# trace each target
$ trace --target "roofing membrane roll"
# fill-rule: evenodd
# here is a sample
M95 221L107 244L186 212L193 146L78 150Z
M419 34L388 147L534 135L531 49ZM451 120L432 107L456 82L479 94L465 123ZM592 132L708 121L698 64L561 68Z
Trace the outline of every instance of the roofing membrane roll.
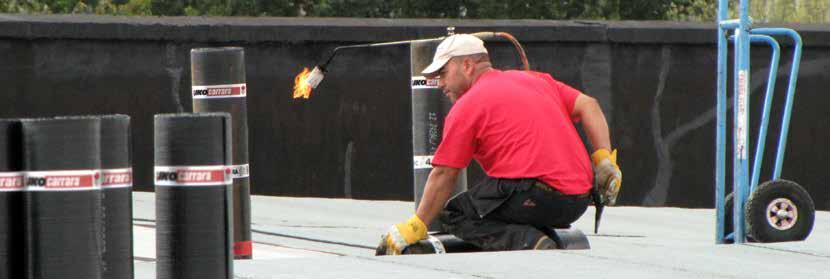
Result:
M22 149L20 124L19 120L0 119L0 278L24 278L24 240L23 191L23 178L21 155Z
M413 182L415 207L417 209L424 191L426 182L432 169L431 161L441 141L445 118L449 111L452 104L438 87L438 79L428 79L420 73L431 63L438 41L416 42L410 45L411 85L412 113ZM452 196L467 190L466 167L460 173ZM430 231L441 231L441 222L437 219L428 225Z
M102 206L100 186L100 119L96 117L80 116L44 119L21 119L23 142L23 165L26 172L24 200L24 215L26 227L25 258L26 278L32 279L71 278L101 278L102 224L100 210Z
M126 279L133 278L133 246L132 223L132 161L130 133L130 117L125 115L106 115L101 117L101 178L102 206L101 211L103 222L102 278L111 279Z
M224 47L222 48L200 48L191 50L191 67L193 112L228 112L231 116L232 128L231 132L233 156L233 218L234 256L238 259L252 259L250 216L250 189L248 143L247 108L247 87L245 73L244 49L239 47Z
M230 117L227 113L199 113L195 114L170 114L156 115L154 123L154 164L156 203L156 271L158 279L233 279L232 263L231 204L232 188Z

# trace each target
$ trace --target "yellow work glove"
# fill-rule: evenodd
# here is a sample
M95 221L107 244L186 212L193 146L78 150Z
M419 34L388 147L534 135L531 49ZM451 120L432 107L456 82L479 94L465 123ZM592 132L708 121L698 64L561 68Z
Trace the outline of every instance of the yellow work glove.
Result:
M427 227L421 219L417 215L413 215L411 218L404 222L392 226L389 230L383 237L387 255L400 255L404 248L420 240L427 238Z
M619 167L616 162L617 154L617 149L612 152L606 149L599 149L592 154L591 157L593 163L596 181L598 185L600 194L607 205L614 205L618 196L621 185L622 174Z

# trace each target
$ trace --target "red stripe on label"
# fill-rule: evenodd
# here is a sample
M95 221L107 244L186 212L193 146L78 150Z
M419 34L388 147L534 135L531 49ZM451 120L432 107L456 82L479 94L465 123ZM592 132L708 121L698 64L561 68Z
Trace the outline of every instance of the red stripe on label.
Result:
M252 241L243 241L239 242L235 242L233 248L235 257L236 256L248 256L252 255Z
M233 88L210 88L209 90L208 88L208 92L207 96L223 96L236 95L234 94L233 93Z
M114 185L123 185L132 183L132 177L131 173L127 172L121 173L104 173L103 176L102 186L104 187Z
M23 176L15 176L11 177L0 177L0 188L5 189L15 189L22 188L23 186Z
M210 182L225 182L225 172L222 170L214 170L210 171L196 170L182 170L177 172L178 176L178 182L187 183Z
M94 180L92 175L63 175L61 176L45 176L45 188L84 188L93 187Z
M157 175L157 181L165 181L163 180L179 183L221 183L225 181L226 170L178 170L174 172L159 172ZM228 168L227 172L229 172Z

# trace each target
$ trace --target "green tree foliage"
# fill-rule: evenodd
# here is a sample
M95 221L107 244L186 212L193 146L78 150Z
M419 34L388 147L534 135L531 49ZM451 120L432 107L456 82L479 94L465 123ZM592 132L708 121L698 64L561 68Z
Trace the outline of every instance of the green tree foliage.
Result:
M90 14L113 15L150 15L150 0L0 0L0 13L46 14Z
M717 11L717 0L499 0L0 0L0 13L56 13L177 16L224 16L345 17L398 18L449 18L490 19L581 19L614 20L655 20L714 21ZM830 22L830 0L750 0L751 14L756 22L780 22L823 23ZM738 0L730 0L731 16L736 17Z

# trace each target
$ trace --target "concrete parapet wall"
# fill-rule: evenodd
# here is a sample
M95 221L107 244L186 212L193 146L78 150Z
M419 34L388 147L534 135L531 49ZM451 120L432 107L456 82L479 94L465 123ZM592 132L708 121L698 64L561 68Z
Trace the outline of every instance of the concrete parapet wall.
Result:
M624 180L620 202L627 205L713 207L715 73L716 47L714 23L493 20L431 20L161 17L37 16L0 15L0 93L4 105L0 117L28 117L73 114L125 113L132 116L136 189L152 191L152 115L159 113L191 111L189 49L212 46L243 46L246 51L252 188L253 194L412 200L412 162L408 46L348 50L336 57L326 78L309 100L291 100L293 77L305 66L312 67L325 53L337 45L435 37L445 34L445 26L456 26L456 32L501 31L512 33L525 45L531 65L599 99L610 122L613 145L619 148ZM830 25L795 25L805 43L783 176L807 187L819 209L830 210L830 189L825 184L824 158L830 155L830 115L825 112L830 100ZM791 54L790 43L781 38L784 47L762 180L770 176ZM752 128L757 131L769 56L767 48L759 46L752 51ZM519 63L509 42L494 41L488 43L497 68L516 68ZM470 172L470 184L474 183L483 173L474 167Z

